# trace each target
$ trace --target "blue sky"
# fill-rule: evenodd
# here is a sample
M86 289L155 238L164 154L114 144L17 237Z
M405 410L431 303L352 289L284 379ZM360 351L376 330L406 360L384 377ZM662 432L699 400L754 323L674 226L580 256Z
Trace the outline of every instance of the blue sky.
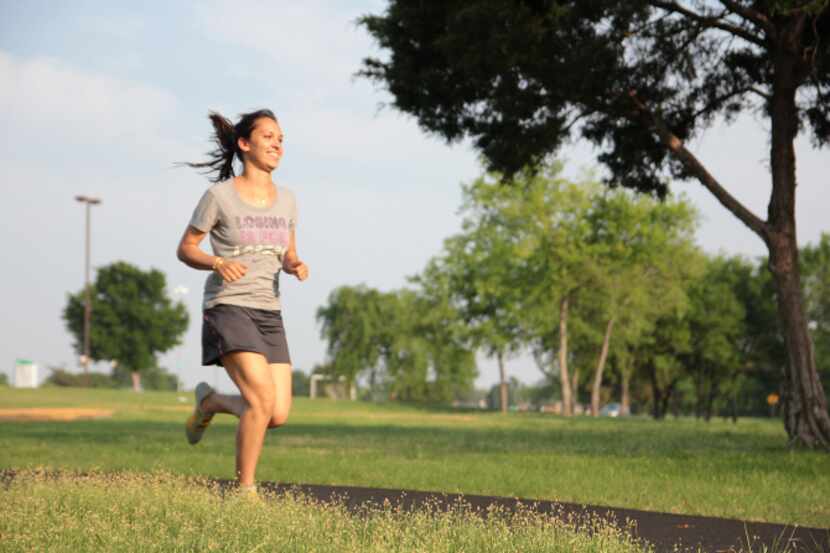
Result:
M361 1L144 3L0 1L0 183L7 207L0 229L6 240L3 288L6 292L0 323L0 369L10 374L16 358L32 359L41 366L62 365L77 371L77 360L60 316L68 294L83 287L83 208L72 199L77 194L99 195L104 202L93 210L93 267L120 260L164 271L171 289L183 285L192 322L183 345L162 358L162 363L179 374L188 388L203 378L229 385L214 369L199 367L200 300L205 274L187 268L175 259L176 244L207 181L192 170L172 167L176 161L197 160L209 147L208 109L231 115L266 106L276 111L286 135L286 153L275 179L296 192L299 208L298 249L312 270L311 280L301 284L287 278L282 286L285 316L294 365L306 371L326 357L313 314L336 286L362 283L387 291L401 286L441 249L442 240L459 230L460 183L473 180L481 171L476 153L465 144L449 146L437 137L425 135L413 120L383 105L391 100L383 89L353 76L365 56L380 54L356 20L361 14L382 12L384 1ZM730 127L716 126L691 148L731 192L762 216L769 192L767 133L763 123L746 116ZM814 151L807 140L797 141L799 241L812 242L828 228L827 152ZM681 183L672 188L687 195L703 214L698 242L708 251L760 255L764 245L695 183ZM561 153L569 176L594 167L592 149L575 143ZM512 359L508 372L530 383L542 376L529 357ZM497 381L494 363L481 359L479 386Z

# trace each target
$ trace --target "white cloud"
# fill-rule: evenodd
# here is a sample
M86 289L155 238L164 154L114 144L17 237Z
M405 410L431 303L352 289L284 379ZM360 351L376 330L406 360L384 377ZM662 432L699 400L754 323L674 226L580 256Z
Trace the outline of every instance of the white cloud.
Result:
M258 92L273 88L273 106L286 133L288 154L301 153L328 160L356 162L360 160L374 168L394 166L408 170L414 164L463 164L470 175L478 172L477 154L471 152L467 144L448 149L442 139L422 133L414 119L391 108L379 109L381 102L391 102L391 98L372 83L354 77L364 57L379 53L366 30L357 26L356 19L366 13L382 11L382 4L354 8L354 4L313 1L299 3L261 2L247 3L243 14L237 5L219 2L202 5L197 11L202 30L210 39L241 48L247 62L253 61L263 67L257 83L250 86Z
M371 49L371 42L366 32L356 28L356 19L363 13L340 10L331 2L321 1L291 2L259 1L245 3L242 9L238 3L214 2L200 6L198 13L209 37L262 52L273 61L273 66L263 69L273 73L278 80L281 74L296 76L300 74L326 78L328 86L333 81L331 75L348 76L355 71L357 62Z
M20 59L0 50L0 124L8 134L6 139L32 139L41 144L64 148L70 145L108 144L133 146L137 145L157 151L163 147L163 125L172 118L177 101L172 94L155 86L122 80L81 70L53 58Z

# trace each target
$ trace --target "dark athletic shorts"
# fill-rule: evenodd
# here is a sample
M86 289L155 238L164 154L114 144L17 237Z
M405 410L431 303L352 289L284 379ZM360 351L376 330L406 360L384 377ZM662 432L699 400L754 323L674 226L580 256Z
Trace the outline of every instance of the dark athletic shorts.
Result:
M269 364L278 363L291 363L284 328L280 311L265 310L224 304L220 304L203 311L202 344L202 365L222 365L221 356L228 353L238 351L256 352L264 355Z

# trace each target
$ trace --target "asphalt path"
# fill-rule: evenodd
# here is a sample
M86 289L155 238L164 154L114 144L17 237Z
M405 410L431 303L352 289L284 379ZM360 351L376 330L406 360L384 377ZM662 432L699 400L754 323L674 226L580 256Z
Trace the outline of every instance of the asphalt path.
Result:
M264 491L278 494L293 490L320 501L340 503L355 513L362 513L367 506L382 506L386 504L406 510L414 510L428 505L434 509L445 510L464 503L474 512L484 515L494 506L510 513L520 508L554 516L567 520L588 521L598 516L614 522L621 528L627 528L633 537L652 544L656 553L691 552L719 553L732 551L761 552L766 550L777 553L830 553L830 528L797 527L779 524L700 516L674 514L639 510L516 498L360 487L260 482L259 487ZM234 485L230 481L216 481L224 488Z
M830 528L816 528L692 515L686 515L541 500L394 489L305 484L280 483L264 481L257 484L266 497L270 494L298 493L322 502L337 502L358 515L365 513L367 508L389 506L406 511L410 511L427 507L434 511L443 511L464 506L472 512L486 517L495 508L500 512L533 511L576 523L578 531L582 520L587 532L591 521L600 518L611 521L637 539L652 544L656 553L696 553L759 552L768 551L772 553L830 553ZM0 486L7 487L15 478L17 472L13 469L0 470ZM223 492L236 487L233 481L215 479L208 481L217 484ZM68 477L67 472L55 471L54 476Z

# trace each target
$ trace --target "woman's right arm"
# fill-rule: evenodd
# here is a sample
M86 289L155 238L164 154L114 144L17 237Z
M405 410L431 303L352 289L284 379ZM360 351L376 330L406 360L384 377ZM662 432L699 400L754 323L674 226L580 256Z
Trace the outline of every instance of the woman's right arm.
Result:
M208 254L199 247L207 233L201 231L192 226L187 226L177 249L177 258L190 267L201 270L215 270L226 282L232 282L244 276L247 270L245 265L232 261L227 261L220 257Z

